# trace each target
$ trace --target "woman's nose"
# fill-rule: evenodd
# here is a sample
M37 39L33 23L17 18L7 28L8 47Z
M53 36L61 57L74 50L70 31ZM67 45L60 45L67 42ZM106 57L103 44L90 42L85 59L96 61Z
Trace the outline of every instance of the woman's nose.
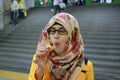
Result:
M59 39L59 38L55 36L54 39Z
M59 38L59 34L56 30L56 33L54 35L54 39L58 39Z

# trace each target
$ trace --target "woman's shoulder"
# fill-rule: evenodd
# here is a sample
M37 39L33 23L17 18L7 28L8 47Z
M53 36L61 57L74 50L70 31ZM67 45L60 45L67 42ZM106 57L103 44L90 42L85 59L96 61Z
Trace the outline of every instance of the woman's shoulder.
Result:
M92 64L92 61L86 57L84 57L85 65L89 65Z
M85 64L79 75L77 76L76 80L89 80L87 78L89 77L87 76L91 74L89 74L92 69L91 67L92 65L92 61L90 60L86 57L84 57L84 60Z
M93 62L89 59L85 57L84 59L85 63L84 70L87 70L91 68L92 66L93 68Z

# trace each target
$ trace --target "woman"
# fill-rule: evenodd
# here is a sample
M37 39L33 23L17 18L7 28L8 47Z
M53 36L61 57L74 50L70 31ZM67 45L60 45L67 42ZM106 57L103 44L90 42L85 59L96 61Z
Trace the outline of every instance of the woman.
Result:
M53 0L54 10L54 15L61 12L62 11L60 7L59 8L59 3L63 2L63 0Z
M9 23L15 23L15 24L19 21L17 20L18 14L18 8L19 10L18 2L15 0L11 0L10 8L11 10L10 14L11 22Z
M58 13L50 19L50 20L44 29L41 35L40 39L38 43L38 47L34 56L30 72L29 76L29 80L94 80L94 75L92 62L89 59L87 62L85 58L84 60L84 45L80 32L78 23L76 19L71 15L67 13ZM51 50L47 47L51 45L52 46L54 46L54 48L55 49Z
M23 18L27 17L26 5L25 4L24 0L18 0L19 8L19 18L21 19L25 19Z

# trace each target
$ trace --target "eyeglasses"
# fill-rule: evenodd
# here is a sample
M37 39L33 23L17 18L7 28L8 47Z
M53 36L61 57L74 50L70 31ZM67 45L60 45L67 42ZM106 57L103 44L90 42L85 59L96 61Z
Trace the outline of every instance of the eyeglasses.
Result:
M56 32L56 31L61 35L67 35L68 34L67 30L63 27L58 28L60 29L54 29L56 28L52 27L48 29L48 33L51 34L55 34Z

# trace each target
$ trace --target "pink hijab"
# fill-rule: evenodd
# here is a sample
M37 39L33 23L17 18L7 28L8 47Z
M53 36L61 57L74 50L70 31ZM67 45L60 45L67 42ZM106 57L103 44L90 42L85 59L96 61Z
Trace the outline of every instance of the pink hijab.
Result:
M44 29L41 35L38 46L42 44L42 46L45 46L52 45L52 44L49 39L49 34L47 32L48 29L56 22L64 26L65 28L68 32L69 37L64 48L64 53L68 53L66 55L62 56L60 56L56 55L55 51L54 50L50 52L50 54L48 56L48 61L50 66L49 66L52 78L52 80L75 80L78 75L81 71L82 67L83 69L84 63L84 45L81 35L78 23L76 19L71 15L67 13L59 13L57 14L50 19L50 20Z

